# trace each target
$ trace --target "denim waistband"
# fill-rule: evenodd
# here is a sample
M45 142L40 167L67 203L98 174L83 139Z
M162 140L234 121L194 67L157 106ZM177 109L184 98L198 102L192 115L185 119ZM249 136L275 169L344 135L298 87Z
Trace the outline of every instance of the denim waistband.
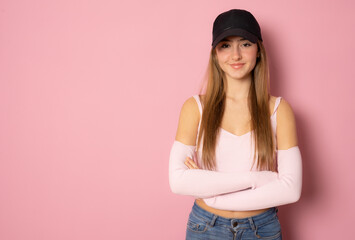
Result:
M219 225L225 225L240 228L249 228L254 229L259 225L265 223L269 221L277 216L278 208L276 207L272 207L266 211L257 215L249 217L243 218L225 218L221 216L217 215L214 214L205 210L199 206L194 202L191 213L192 214L196 217L207 222L210 226Z

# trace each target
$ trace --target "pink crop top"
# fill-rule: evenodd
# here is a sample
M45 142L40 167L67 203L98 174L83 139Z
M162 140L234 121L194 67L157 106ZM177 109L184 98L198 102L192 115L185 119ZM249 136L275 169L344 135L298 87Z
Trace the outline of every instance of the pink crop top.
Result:
M300 151L297 145L286 150L279 150L275 149L278 172L264 171L258 171L255 163L252 169L254 148L254 144L251 138L251 132L238 136L231 133L221 128L218 137L216 147L216 161L217 167L215 171L203 169L189 169L184 163L186 157L192 158L201 167L201 149L196 150L196 146L186 145L176 140L174 142L170 152L169 165L169 181L170 187L173 193L192 196L196 198L202 198L206 204L214 208L225 210L238 211L254 210L277 206L295 202L300 198L302 185L302 161ZM280 103L281 97L277 97L271 119L275 142L276 144L276 119L277 109ZM193 95L199 107L200 115L202 116L202 106L198 95ZM198 129L198 135L200 129L201 117Z

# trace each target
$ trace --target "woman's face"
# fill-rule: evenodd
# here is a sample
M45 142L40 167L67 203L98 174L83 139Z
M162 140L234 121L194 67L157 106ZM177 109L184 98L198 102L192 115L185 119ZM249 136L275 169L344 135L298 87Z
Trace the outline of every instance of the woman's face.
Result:
M254 68L256 64L257 56L258 52L258 48L257 44L243 38L239 36L231 36L224 39L216 45L216 55L218 63L221 68L225 73L227 78L236 79L240 80L247 79L251 77L251 73Z

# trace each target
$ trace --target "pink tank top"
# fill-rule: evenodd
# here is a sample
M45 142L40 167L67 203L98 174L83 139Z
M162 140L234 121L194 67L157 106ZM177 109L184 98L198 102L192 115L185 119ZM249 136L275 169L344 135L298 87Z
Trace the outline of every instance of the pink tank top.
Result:
M247 133L240 136L231 133L227 131L222 128L221 127L218 136L217 134L216 151L216 171L225 172L231 172L235 173L249 171L257 171L257 162L253 166L254 149L255 147L254 142L252 139L251 130ZM278 107L282 97L277 97L276 100L273 112L271 116L271 122L274 140L275 144L277 143L276 134L276 111ZM199 95L193 95L198 105L200 114L200 121L198 126L198 130L197 137L199 134L202 115L202 105L200 100ZM202 150L203 138L201 143L200 148L195 150L196 151L195 156L199 165L202 166L201 155L202 157ZM197 145L197 139L196 141L196 147Z

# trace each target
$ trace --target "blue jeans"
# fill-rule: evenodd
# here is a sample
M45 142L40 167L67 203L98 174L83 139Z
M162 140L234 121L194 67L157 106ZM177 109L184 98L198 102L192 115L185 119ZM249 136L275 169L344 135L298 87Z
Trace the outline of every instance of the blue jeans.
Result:
M243 218L226 218L216 215L205 210L200 207L195 203L194 204L188 218L186 233L186 240L217 240L221 239L226 240L252 240L256 239L281 240L282 236L280 223L277 215L278 209L277 207L273 207L262 213L251 217Z

